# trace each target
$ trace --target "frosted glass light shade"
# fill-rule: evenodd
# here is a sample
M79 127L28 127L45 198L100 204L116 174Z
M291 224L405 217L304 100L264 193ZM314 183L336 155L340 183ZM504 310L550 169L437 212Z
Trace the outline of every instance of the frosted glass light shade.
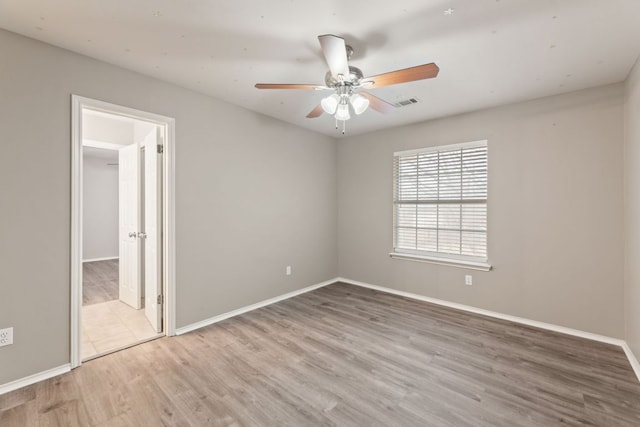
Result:
M336 94L331 95L321 100L321 105L323 109L326 113L331 115L335 114L340 100L340 96Z
M336 119L341 121L345 121L350 119L349 105L345 103L346 104L340 104L338 105L336 110L335 117Z
M369 104L369 100L365 97L359 94L354 94L350 96L350 101L355 113L358 115L362 114L368 108Z

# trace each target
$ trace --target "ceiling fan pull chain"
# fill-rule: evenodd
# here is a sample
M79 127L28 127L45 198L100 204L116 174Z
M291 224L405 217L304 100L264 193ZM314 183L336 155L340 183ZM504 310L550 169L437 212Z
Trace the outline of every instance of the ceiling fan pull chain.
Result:
M335 122L335 127L337 131L338 129L338 120L336 117Z
M343 123L343 128L342 133L344 136L346 129L346 120L345 120L341 123Z

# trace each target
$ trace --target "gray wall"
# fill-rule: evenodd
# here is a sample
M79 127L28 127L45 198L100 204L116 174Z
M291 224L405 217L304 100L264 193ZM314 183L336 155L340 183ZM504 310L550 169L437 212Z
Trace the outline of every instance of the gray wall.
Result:
M118 166L113 164L118 162L116 154L115 160L83 154L83 260L93 260L103 258L117 258L119 254L118 232L119 228L119 217Z
M0 288L0 327L15 326L15 345L0 348L0 384L69 363L70 220L70 95L74 93L176 118L177 256L177 327L182 326L337 276L344 277L615 337L625 336L638 355L640 351L640 272L633 262L640 254L640 191L633 190L640 180L638 68L626 87L627 209L623 209L624 88L621 84L528 102L335 141L175 86L0 30L0 52L12 60L0 62L0 127L3 154L0 158ZM387 255L392 246L391 161L392 151L487 138L490 144L489 209L489 258L495 269L490 272L473 272L474 286L464 286L465 269L391 259ZM623 269L623 210L627 215L627 269ZM622 306L626 288L626 335ZM285 265L293 265L293 276L284 276Z
M14 345L0 348L0 384L68 363L69 357L71 106L72 93L176 118L176 147L177 323L178 327L335 277L337 273L336 141L175 86L4 31L0 31L0 53L11 61L0 61L0 124L1 134L0 179L1 208L0 238L0 327L14 326ZM293 276L284 276L286 265L293 265Z
M625 101L625 296L625 339L637 358L640 358L640 61L637 62L626 83Z
M340 142L338 148L339 272L342 277L513 315L619 338L623 335L623 84L617 84L403 127L350 138ZM476 272L460 268L388 258L392 247L392 156L394 151L480 140L489 140L488 255L494 271ZM464 286L464 274L473 274L473 286Z

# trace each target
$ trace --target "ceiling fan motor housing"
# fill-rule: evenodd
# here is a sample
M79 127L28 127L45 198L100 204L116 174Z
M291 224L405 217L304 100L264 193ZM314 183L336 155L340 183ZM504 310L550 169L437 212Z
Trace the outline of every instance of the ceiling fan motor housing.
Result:
M350 86L358 86L360 81L363 77L362 71L358 68L353 66L349 66L349 76L342 76L342 79L334 77L330 71L327 72L325 76L325 84L329 87L335 88L336 87L345 85Z

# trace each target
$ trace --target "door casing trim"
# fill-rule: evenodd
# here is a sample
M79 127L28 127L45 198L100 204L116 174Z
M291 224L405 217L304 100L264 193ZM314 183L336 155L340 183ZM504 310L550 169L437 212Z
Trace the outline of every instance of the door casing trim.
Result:
M81 343L82 273L82 226L83 222L82 209L82 109L86 108L150 122L165 127L165 139L163 143L162 180L163 189L162 214L163 221L162 230L163 237L162 242L164 306L163 310L165 335L170 336L175 335L175 309L176 305L175 274L175 119L168 117L115 104L76 95L71 96L72 106L71 135L72 139L71 166L71 261L70 324L70 367L75 368L81 365Z

